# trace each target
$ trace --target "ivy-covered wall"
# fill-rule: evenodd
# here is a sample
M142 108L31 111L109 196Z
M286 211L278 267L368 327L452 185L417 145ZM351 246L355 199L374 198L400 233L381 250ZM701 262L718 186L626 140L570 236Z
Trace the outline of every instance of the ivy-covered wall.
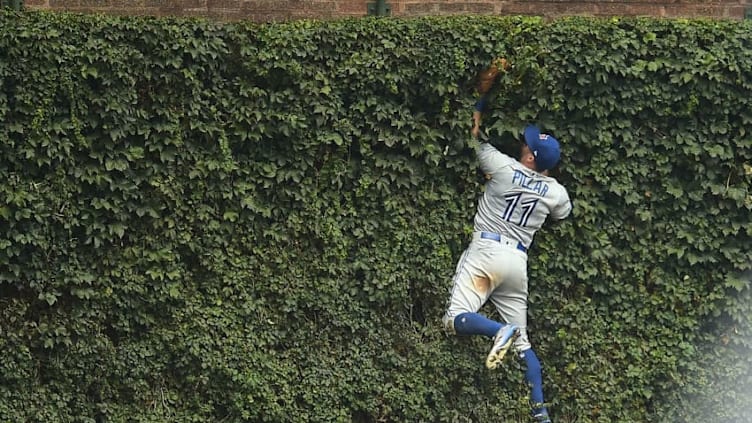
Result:
M752 27L746 22L569 18L546 23L534 18L477 18L368 19L259 25L190 20L2 12L0 26L0 420L39 422L248 422L351 421L457 422L526 421L527 401L521 363L512 357L497 373L484 370L487 340L445 337L440 323L455 264L467 242L481 181L467 143L475 73L500 54L514 64L496 87L487 124L504 149L527 122L536 121L562 141L564 160L557 173L575 201L574 215L562 224L539 232L530 254L532 340L541 359L553 416L559 422L744 422L752 403L752 335L749 270L752 232Z

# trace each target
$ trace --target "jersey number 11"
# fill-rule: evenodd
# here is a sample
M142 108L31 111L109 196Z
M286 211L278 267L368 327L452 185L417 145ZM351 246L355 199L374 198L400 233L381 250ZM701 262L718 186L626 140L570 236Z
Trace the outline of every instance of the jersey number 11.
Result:
M509 222L525 227L531 214L532 214L539 200L538 198L528 199L522 199L523 193L516 193L505 195L507 205L502 216L503 219ZM512 220L515 216L515 214L519 215L519 219ZM518 209L520 212L516 213Z

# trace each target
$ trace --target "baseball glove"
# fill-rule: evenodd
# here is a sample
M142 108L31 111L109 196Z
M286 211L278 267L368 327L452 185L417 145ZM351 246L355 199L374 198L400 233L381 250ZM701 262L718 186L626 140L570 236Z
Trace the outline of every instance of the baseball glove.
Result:
M508 69L509 65L508 61L504 58L496 58L491 63L489 67L478 74L478 80L477 91L481 96L486 94L492 87L500 71L505 71Z

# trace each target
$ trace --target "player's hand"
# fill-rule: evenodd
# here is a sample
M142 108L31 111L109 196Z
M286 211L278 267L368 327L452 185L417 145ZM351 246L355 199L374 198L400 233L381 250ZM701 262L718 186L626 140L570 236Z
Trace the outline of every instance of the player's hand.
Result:
M482 113L476 110L473 113L472 119L473 123L473 127L471 130L471 135L476 139L480 137L481 131L480 127L482 118Z
M480 135L480 130L479 126L475 125L474 125L471 131L472 136L477 139Z

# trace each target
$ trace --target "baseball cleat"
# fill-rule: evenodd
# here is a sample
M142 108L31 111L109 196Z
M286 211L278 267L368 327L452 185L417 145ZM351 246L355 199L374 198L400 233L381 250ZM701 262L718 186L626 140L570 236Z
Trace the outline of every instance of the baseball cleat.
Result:
M495 336L493 345L486 359L486 367L492 370L498 367L499 364L502 360L515 339L518 335L518 330L516 326L511 324L507 324L500 329Z

